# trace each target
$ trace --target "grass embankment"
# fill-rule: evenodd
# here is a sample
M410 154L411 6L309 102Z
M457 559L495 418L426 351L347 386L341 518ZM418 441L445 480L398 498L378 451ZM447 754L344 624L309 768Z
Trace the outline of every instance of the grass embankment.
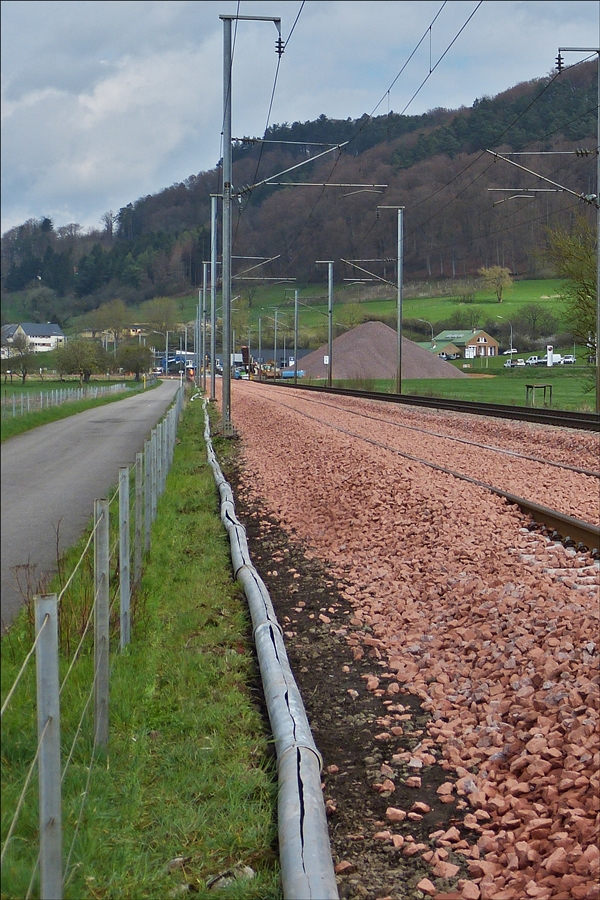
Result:
M164 898L178 885L191 884L199 897L208 897L206 881L240 862L257 873L251 881L238 881L219 892L222 897L268 900L280 897L277 861L274 853L276 789L268 735L253 697L256 675L251 650L249 621L240 589L232 582L228 543L218 515L218 498L204 448L202 404L190 403L184 414L173 464L152 531L152 545L132 614L132 642L123 654L118 652L118 635L111 636L112 648L109 755L94 762L83 815L66 874L65 898ZM2 815L3 840L36 745L33 660L3 720ZM37 788L32 785L2 872L2 897L24 897L38 851ZM64 861L69 855L92 754L92 723L89 711L63 784ZM86 645L85 656L74 666L61 698L61 737L63 766L92 683L92 648ZM33 639L24 612L3 639L2 695L6 694ZM63 599L62 619L72 622L68 630L71 653L89 609L90 582L77 596ZM82 546L70 551L63 571L71 572ZM186 861L168 874L168 863L181 857ZM230 449L216 441L215 449L226 454ZM61 663L63 678L69 661Z
M157 383L152 384L145 388L140 384L132 383L129 391L88 400L68 401L58 406L33 411L12 417L12 411L10 407L5 408L6 416L2 416L0 428L0 442L9 439L39 426L51 423L87 410L93 408L124 399L137 391L153 389ZM30 386L24 390L14 388L10 395L24 393L28 390L33 393L48 392L59 387L66 387L58 382L45 382L43 388ZM103 383L94 382L92 386L99 386ZM106 384L114 384L114 382L106 382Z
M561 366L549 370L537 367L530 367L508 370L504 373L483 377L471 376L466 379L440 379L406 380L403 384L403 392L422 396L521 406L526 406L526 384L548 384L552 386L552 408L559 410L582 411L593 411L595 407L595 390L589 390L594 387L590 374L580 371L567 370ZM542 391L536 391L535 406L543 406Z
M552 384L552 408L561 410L582 411L593 411L595 407L595 383L593 379L594 369L573 366L539 367L528 367L505 370L500 359L489 361L489 368L480 365L480 361L473 361L474 374L465 379L404 379L402 385L403 394L437 398L494 403L505 405L526 406L526 384ZM348 381L334 380L334 386L392 393L396 390L395 380L371 379ZM535 405L540 407L543 403L542 391L536 391ZM325 384L324 380L307 380L306 384Z

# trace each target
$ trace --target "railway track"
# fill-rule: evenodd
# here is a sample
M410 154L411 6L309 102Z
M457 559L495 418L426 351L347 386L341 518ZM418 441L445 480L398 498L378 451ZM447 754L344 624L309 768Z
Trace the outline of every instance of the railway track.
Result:
M577 549L547 539L587 509L595 523L598 477L594 434L388 407L371 402L241 385L234 389L234 420L245 449L241 491L261 570L274 602L324 764L323 781L336 869L345 896L422 896L414 890L462 892L461 877L472 896L501 896L517 900L535 892L544 897L587 896L598 877L591 863L597 826L598 717L597 700L598 564ZM555 495L562 519L541 535L507 499L540 498L549 508ZM503 499L490 495L495 486Z
M386 394L381 392L359 391L343 388L331 388L319 385L309 385L278 382L272 382L276 386L296 390L355 397L393 403L485 416L489 416L563 427L594 431L600 431L600 415L592 413L533 408L488 403L424 397L413 395Z
M324 423L352 437L374 445L410 460L476 485L514 504L532 519L532 529L541 528L552 540L561 542L567 547L575 547L578 551L591 554L594 559L600 558L600 527L583 519L569 515L525 497L516 494L423 457L408 453L379 440L329 423ZM534 455L489 445L427 429L392 421L360 411L318 401L319 407L328 407L355 417L432 436L438 439L467 445L515 459L521 459L587 476L599 480L599 471L540 458ZM388 396L373 392L365 396L365 392L351 392L335 390L333 394L363 399L387 400ZM324 419L317 419L305 411L301 414L322 423Z

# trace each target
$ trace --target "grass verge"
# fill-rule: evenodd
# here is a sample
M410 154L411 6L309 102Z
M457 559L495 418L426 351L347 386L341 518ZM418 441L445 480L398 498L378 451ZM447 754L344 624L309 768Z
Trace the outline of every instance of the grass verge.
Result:
M249 881L233 880L218 893L225 898L280 898L276 852L276 790L271 747L257 703L257 676L251 650L249 619L240 589L232 582L228 543L218 515L218 499L211 471L206 461L201 403L190 403L184 413L172 467L152 531L152 543L132 617L132 644L121 654L116 633L112 640L109 756L96 756L90 774L92 721L88 711L63 783L63 860L70 859L65 873L65 898L163 898L192 890L199 897L214 896L206 887L211 878L237 865L250 866L256 875ZM35 754L34 666L31 662L3 720L2 771L2 831L4 840L29 765ZM32 784L2 869L2 898L25 897L38 849L37 788ZM92 684L92 649L88 646L72 670L61 697L61 746L64 765ZM3 639L2 696L6 695L32 642L26 610ZM81 588L68 599L72 632L80 631L85 617L86 591ZM77 634L70 634L70 649L77 644ZM231 452L216 440L219 453ZM66 657L61 664L63 677L69 663ZM77 558L84 542L70 554ZM78 827L82 797L86 800Z
M475 370L475 374L463 379L448 378L428 379L403 379L402 392L408 395L479 402L487 402L503 405L526 406L526 384L551 384L553 389L552 408L559 410L589 412L595 410L595 385L592 368L555 366L551 368L527 367L505 370L501 364ZM343 387L389 393L396 392L395 380L369 379L341 381L336 379L333 383L335 387ZM305 379L307 384L325 384L325 380ZM535 406L540 406L542 401L538 393Z

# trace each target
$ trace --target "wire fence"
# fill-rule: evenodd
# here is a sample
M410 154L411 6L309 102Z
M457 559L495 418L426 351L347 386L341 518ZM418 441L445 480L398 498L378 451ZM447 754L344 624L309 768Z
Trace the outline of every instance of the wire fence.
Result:
M45 391L25 392L10 395L5 390L0 407L0 414L2 418L15 418L31 412L35 412L59 406L65 403L86 400L91 400L118 394L132 389L132 385L124 382L109 385L87 385L74 388L58 388Z
M185 393L181 387L171 408L154 429L132 466L120 467L118 487L111 499L95 499L92 532L74 566L59 593L34 596L34 640L18 673L8 690L2 707L3 729L3 755L15 777L10 801L5 798L2 849L3 896L32 897L35 891L42 900L62 900L65 881L72 874L71 861L83 818L94 761L108 750L111 650L109 641L117 623L121 653L130 641L131 597L141 577L143 555L149 551L151 527L173 458L177 428ZM69 746L66 762L61 771L61 702L73 714L73 699L68 689L74 668L94 656L91 681ZM69 641L61 640L62 620L69 601L69 591L79 591L85 568L92 571L93 595L90 605L79 608L81 640L71 654ZM76 759L78 773L87 772L77 812L70 811L69 824L72 835L66 861L63 865L63 831L62 798L63 782ZM29 874L27 888L19 887L33 840L39 841L39 853ZM36 696L37 724L23 722L23 710L27 708L34 679ZM34 774L37 767L37 829L35 819ZM29 762L24 760L25 749L34 748ZM35 680L29 664L35 654ZM118 600L119 617L111 614ZM61 684L60 669L67 669Z

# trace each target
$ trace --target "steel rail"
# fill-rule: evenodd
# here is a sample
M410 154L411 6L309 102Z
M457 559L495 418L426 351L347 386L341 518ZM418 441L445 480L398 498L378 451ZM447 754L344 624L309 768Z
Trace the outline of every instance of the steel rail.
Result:
M600 431L600 415L596 413L577 412L529 407L511 406L499 404L425 397L413 395L356 390L315 385L296 384L273 380L268 383L285 388L359 398L464 413L531 422L539 424L593 431Z
M600 479L600 471L570 465L505 448L493 446L443 433L391 420L368 414L363 410L357 410L322 401L318 405L337 410L358 418L363 418L395 428L405 429L444 440L452 441L518 459L522 459L544 465Z
M323 423L335 430L403 457L477 486L505 499L510 503L517 506L536 523L545 527L551 532L551 539L578 546L579 550L588 550L596 560L600 556L600 527L588 522L567 515L496 487L471 476L461 473L442 465L405 452L384 443L330 423ZM301 416L321 422L323 421L307 413L296 410ZM354 392L361 396L364 392Z

